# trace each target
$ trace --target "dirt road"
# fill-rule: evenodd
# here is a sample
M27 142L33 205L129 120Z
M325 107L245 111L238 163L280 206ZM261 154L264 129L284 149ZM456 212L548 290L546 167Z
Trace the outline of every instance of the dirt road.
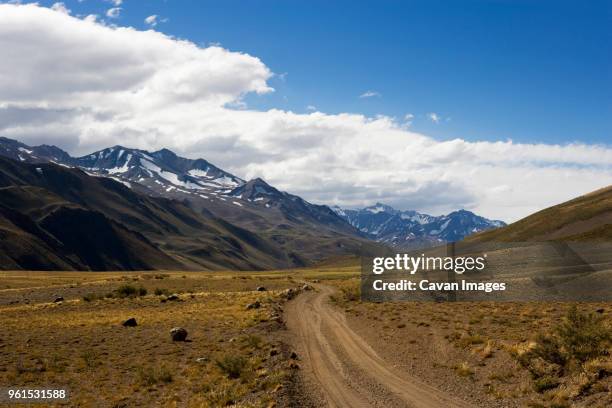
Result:
M472 406L426 384L404 372L399 372L393 365L379 357L369 344L353 331L347 324L343 314L327 302L334 289L324 285L317 285L317 290L304 293L288 304L286 314L288 327L293 333L303 356L304 374L312 377L309 382L314 383L324 396L329 407L355 407L388 406L388 404L380 400L380 395L390 395L396 406L399 400L404 406L418 408L442 408L457 407L466 408Z

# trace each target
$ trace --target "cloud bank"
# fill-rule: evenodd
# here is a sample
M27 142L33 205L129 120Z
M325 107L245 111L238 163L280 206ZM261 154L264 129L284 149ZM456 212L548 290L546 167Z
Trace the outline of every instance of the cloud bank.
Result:
M276 186L318 203L363 206L379 201L398 207L440 214L464 207L486 216L511 221L542 208L612 183L612 148L585 144L556 145L504 142L470 142L460 139L441 141L410 131L406 124L387 116L367 117L358 113L328 114L316 111L304 114L274 109L266 111L231 108L243 105L242 98L248 93L263 94L275 91L267 83L274 73L257 57L215 46L204 47L151 30L141 31L132 28L107 26L90 18L78 19L61 10L31 5L0 5L0 134L32 144L55 144L76 155L117 144L151 150L167 147L187 157L203 157L243 178L262 177Z

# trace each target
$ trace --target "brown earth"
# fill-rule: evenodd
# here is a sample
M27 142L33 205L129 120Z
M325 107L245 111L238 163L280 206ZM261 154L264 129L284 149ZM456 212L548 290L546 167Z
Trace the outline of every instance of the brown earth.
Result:
M303 360L308 376L312 376L321 390L327 405L335 407L401 406L422 407L469 407L470 405L456 397L434 388L409 373L400 371L389 362L380 357L374 349L360 336L351 329L342 313L332 307L328 301L335 290L328 286L316 285L317 291L306 292L288 306L286 314L289 328L295 333L299 348L304 355ZM349 369L344 368L346 363L350 365Z

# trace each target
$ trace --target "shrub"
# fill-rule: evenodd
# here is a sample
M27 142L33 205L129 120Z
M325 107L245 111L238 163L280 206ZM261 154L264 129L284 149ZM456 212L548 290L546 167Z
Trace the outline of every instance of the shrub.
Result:
M574 304L560 323L547 332L537 334L536 342L524 347L515 346L511 353L532 375L534 389L540 393L558 387L563 381L564 386L559 388L560 395L570 395L574 397L580 395L593 384L593 380L605 373L606 368L600 364L609 358L609 350L612 340L612 330L605 323L602 317L593 314L581 313ZM566 380L562 379L567 376Z
M258 349L262 346L263 342L262 338L256 335L247 335L244 340L246 344L252 348L257 349Z
M546 376L539 378L534 381L534 387L535 391L541 393L547 390L552 389L557 387L560 383L559 379L551 376Z
M127 284L123 285L121 285L116 291L118 295L122 297L126 297L135 295L137 292L136 286L135 288L134 286Z
M127 284L121 286L115 291L118 297L146 296L147 292L146 288L142 287L137 287Z
M470 376L474 374L474 372L471 368L467 362L462 362L462 363L456 366L455 369L456 373L460 376L465 377Z
M230 378L234 379L239 378L242 374L247 364L247 360L241 356L227 355L216 361L217 366Z
M560 341L560 345L564 348L569 357L580 362L584 362L608 354L608 350L612 337L612 331L604 325L603 317L590 313L591 314L580 313L574 305L569 311L563 322L556 328L556 332Z
M580 313L574 304L569 310L566 316L560 324L556 326L550 334L542 333L537 338L537 344L532 352L535 357L540 357L547 362L566 367L576 363L579 365L593 359L607 355L612 339L612 331L605 325L602 317L592 314Z
M353 285L346 287L342 287L342 294L345 300L348 301L359 301L361 298L360 288L359 285Z
M140 382L146 386L150 386L159 383L169 383L173 381L173 376L171 371L164 366L159 367L140 367L138 370L138 374Z
M164 288L165 289L159 288L155 288L154 293L157 296L166 295L166 296L170 294L169 290Z

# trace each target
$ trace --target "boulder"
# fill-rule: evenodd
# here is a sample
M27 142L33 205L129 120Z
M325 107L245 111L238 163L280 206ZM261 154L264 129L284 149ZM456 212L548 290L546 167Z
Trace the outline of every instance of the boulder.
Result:
M256 288L256 290L261 292L266 291L268 290L265 287L261 286L260 286Z
M64 298L61 296L59 296L55 298L54 303L59 303L64 301Z
M171 328L170 333L171 337L173 341L186 341L186 340L188 333L186 329L180 327L176 327L172 329Z
M176 294L173 294L169 295L166 299L170 301L176 301L180 299L179 295L175 293Z
M309 284L305 284L302 286L302 290L307 291L309 291L313 289Z
M255 309L259 309L261 307L261 303L259 301L255 301L255 302L248 304L246 307L247 310Z
M137 326L137 322L135 318L134 319L133 317L126 320L122 323L122 326L127 327L135 327Z

